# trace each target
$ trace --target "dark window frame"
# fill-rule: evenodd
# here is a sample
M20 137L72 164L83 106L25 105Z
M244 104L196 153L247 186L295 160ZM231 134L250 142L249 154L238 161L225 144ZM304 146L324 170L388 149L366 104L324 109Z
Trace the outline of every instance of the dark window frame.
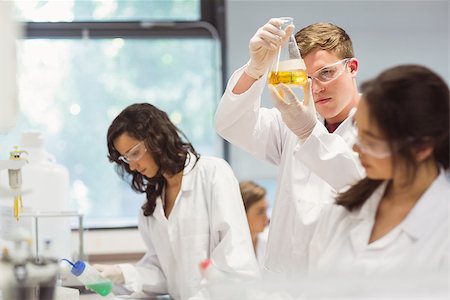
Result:
M222 93L226 85L227 67L226 52L227 46L226 42L225 9L225 0L200 0L200 20L190 21L151 21L147 20L127 21L113 21L59 22L23 22L23 39L75 39L118 38L209 38L216 39L220 42L221 84L220 88ZM130 228L136 228L136 226L114 227L101 227L89 227L89 230L114 230ZM229 161L229 144L223 139L223 155L225 160ZM216 98L216 104L220 100Z
M227 49L226 38L225 0L200 0L201 10L200 20L196 21L128 21L106 22L100 21L78 22L24 22L24 39L45 38L53 39L64 38L158 38L164 37L171 38L184 38L207 37L216 38L220 41L221 59L221 91L223 92L226 85L227 70L226 49ZM223 151L224 159L229 161L230 150L227 142L223 140Z

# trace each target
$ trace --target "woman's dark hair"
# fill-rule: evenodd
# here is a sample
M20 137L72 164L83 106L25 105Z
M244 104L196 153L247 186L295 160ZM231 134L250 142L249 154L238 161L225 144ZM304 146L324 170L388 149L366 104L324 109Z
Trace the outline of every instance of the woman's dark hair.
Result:
M449 169L449 113L450 109L449 88L442 78L426 67L415 65L402 65L384 71L374 79L362 84L361 89L363 96L361 101L366 101L368 108L370 121L375 123L388 143L392 154L394 167L396 158L400 158L405 161L409 176L407 182L412 181L418 168L418 163L414 158L414 149L419 149L425 146L433 146L432 160L445 169ZM383 181L365 178L337 197L336 202L350 210L360 207Z
M165 180L162 174L167 174L174 175L180 172L184 169L187 157L195 157L197 163L200 156L185 136L170 120L167 114L149 103L138 103L126 107L113 121L108 129L107 135L108 157L111 162L116 162L116 171L125 180L129 179L131 188L137 192L146 193L147 202L142 207L145 216L149 216L153 214L156 204L156 199L161 194L165 184ZM156 176L148 178L136 171L132 171L127 163L118 159L122 155L114 148L114 142L118 137L124 133L140 141L144 141L146 148L150 152L159 168Z

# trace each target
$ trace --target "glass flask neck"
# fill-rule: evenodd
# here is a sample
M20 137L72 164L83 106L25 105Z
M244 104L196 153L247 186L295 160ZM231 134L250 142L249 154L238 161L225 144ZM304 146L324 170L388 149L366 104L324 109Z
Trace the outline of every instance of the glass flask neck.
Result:
M282 26L281 24L281 29L283 30L290 25L292 25L294 21L295 20L291 17L282 17L280 18L283 22Z

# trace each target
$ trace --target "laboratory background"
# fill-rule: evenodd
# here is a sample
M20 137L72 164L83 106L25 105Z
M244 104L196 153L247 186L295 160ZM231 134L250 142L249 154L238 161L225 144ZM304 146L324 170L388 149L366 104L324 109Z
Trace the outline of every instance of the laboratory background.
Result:
M0 37L10 44L0 51L0 62L6 66L0 73L2 93L1 106L0 161L9 161L11 152L29 160L21 163L21 194L11 186L9 169L18 169L7 162L0 164L0 246L17 244L17 234L11 241L10 234L19 224L29 232L20 238L33 240L32 253L45 252L72 260L82 259L94 263L137 262L146 250L137 229L137 215L145 196L133 192L117 175L107 156L106 132L111 121L125 107L136 102L150 102L167 112L172 122L184 131L199 153L223 158L228 161L239 181L252 180L266 188L270 208L275 197L277 168L255 158L220 138L214 130L214 114L228 79L235 70L248 61L248 42L257 29L274 17L292 16L297 30L314 22L330 22L344 28L352 38L355 54L359 61L358 84L371 78L387 68L402 64L421 64L435 71L448 83L450 79L450 6L449 1L348 1L180 0L18 0L1 2ZM76 294L73 299L102 299L93 294ZM273 107L266 90L263 96L263 106ZM8 16L17 22L17 28L9 29ZM16 213L15 207L22 200L24 210ZM11 104L10 98L18 101Z

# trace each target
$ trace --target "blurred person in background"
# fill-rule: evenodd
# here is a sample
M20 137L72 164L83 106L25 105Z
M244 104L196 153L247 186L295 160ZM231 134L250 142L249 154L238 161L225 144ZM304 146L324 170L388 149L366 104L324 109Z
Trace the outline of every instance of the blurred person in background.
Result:
M266 191L264 188L252 181L242 181L239 185L246 213L253 245L257 260L262 267L263 265L267 240L267 226L269 223L269 219L267 215L268 203L266 196Z

